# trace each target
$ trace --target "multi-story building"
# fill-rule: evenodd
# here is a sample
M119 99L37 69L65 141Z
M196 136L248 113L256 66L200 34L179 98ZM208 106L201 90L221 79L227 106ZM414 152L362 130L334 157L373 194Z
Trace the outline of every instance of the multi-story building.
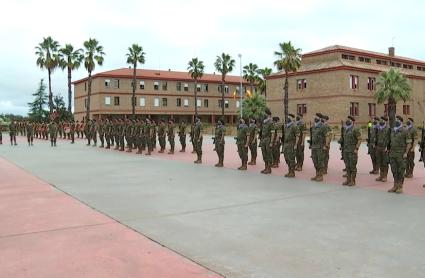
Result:
M307 53L302 56L302 65L298 71L289 74L289 109L291 113L303 113L307 119L312 119L316 112L321 112L330 116L330 123L337 124L348 115L354 116L359 124L365 124L373 117L387 114L387 104L377 104L374 96L377 89L377 83L379 74L384 71L388 71L391 67L395 67L407 77L412 89L411 99L405 102L401 101L397 104L397 114L414 118L416 122L424 120L425 90L425 62L395 55L395 49L390 46L388 54L374 52L336 45ZM269 76L267 82L267 102L274 115L283 116L283 87L285 78L284 73L280 72Z
M167 119L172 118L176 121L184 120L188 122L192 121L195 113L194 81L187 72L166 71L137 69L136 80L136 116L141 117L149 116L154 119ZM130 117L132 112L132 94L133 68L124 68L100 73L93 75L90 103L90 117L97 119L101 118ZM221 74L204 74L198 81L196 90L198 98L197 103L199 115L202 121L213 123L221 117L222 110L221 87ZM239 94L241 78L237 76L226 76L224 108L225 112L225 122L234 123L238 114L240 103ZM86 114L88 85L87 78L74 81L74 114L76 120L84 120ZM243 80L243 91L247 89L247 82Z

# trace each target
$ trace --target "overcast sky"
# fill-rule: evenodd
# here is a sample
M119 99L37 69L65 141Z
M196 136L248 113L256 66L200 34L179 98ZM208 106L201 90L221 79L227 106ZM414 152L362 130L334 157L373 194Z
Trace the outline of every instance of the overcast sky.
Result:
M132 0L104 0L100 1L82 0L63 1L59 0L16 0L2 2L0 22L0 71L0 113L13 113L26 115L28 111L27 105L41 78L47 79L47 73L36 66L34 48L45 36L51 36L62 44L69 43L81 48L83 41L91 37L99 40L106 53L104 66L96 68L95 72L127 67L125 55L129 46L134 43L142 45L146 54L146 63L142 68L186 71L188 61L196 56L205 62L207 72L214 72L213 65L216 55L226 51L237 61L237 68L232 74L239 74L238 52L242 54L242 64L253 62L262 67L271 67L274 60L273 52L278 49L278 43L290 40L305 53L323 47L339 44L385 53L394 40L397 55L425 60L424 14L425 2L420 0L388 1L299 0L295 1L273 0L242 1L220 0L207 1L199 0L158 0L154 1ZM52 76L53 93L67 95L66 73L58 69ZM87 76L83 67L73 73L73 80Z

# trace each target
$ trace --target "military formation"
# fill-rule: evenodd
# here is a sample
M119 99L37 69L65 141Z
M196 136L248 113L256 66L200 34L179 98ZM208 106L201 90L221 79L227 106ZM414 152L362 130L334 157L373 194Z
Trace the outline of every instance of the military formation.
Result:
M305 142L308 143L315 172L312 181L321 182L328 173L328 169L330 145L333 138L333 132L328 123L329 117L317 112L308 129L302 114L289 114L283 124L278 117L273 117L267 109L265 117L260 121L254 118L240 119L237 129L235 140L241 165L237 170L247 170L249 165L257 165L257 149L261 149L264 165L263 174L272 174L272 168L279 168L282 154L288 170L284 177L294 178L297 171L302 171L305 157ZM58 138L70 140L73 144L76 138L85 138L88 146L104 148L149 155L157 148L159 153L166 153L167 142L169 147L168 154L173 155L175 151L176 130L181 147L180 152L186 152L187 126L183 120L176 126L173 119L156 121L148 117L144 119L94 119L83 122L75 121L54 121L37 123L29 121L13 122L9 125L10 144L16 146L16 135L26 136L29 147L33 145L34 139L49 140L52 147L56 147ZM367 145L372 164L371 175L378 175L376 181L387 182L389 168L394 178L394 185L388 192L402 193L404 179L413 177L415 154L415 147L419 144L421 156L420 161L424 160L425 132L423 127L420 141L412 118L408 118L405 123L401 116L397 116L393 129L389 126L388 117L375 117L368 125ZM354 117L348 116L341 124L339 144L345 167L343 177L347 178L341 185L348 186L356 186L358 153L362 140L360 128L356 125ZM195 117L194 121L189 128L189 136L196 159L193 163L202 164L203 126L199 118ZM217 167L224 167L226 127L224 121L218 120L214 130L213 145L218 158ZM309 140L305 140L308 134Z

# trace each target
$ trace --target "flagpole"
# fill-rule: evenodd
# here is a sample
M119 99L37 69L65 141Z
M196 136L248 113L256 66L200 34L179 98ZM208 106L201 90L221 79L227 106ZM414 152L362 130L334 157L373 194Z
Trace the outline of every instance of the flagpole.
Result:
M242 56L243 55L239 54L238 55L240 62L240 117L242 120L243 114L243 109L242 105L243 101L242 82Z

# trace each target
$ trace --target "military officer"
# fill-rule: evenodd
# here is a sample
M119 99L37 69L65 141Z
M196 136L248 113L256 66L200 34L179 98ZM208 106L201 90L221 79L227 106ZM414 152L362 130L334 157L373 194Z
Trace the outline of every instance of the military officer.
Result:
M319 181L317 182L323 181L323 177L325 168L325 163L324 165L325 159L326 145L327 131L328 131L327 127L323 124L322 119L322 113L316 113L313 126L311 130L310 146L311 150L311 155L313 163L315 168L316 175L310 179L313 181Z
M407 156L406 165L406 169L405 178L412 178L415 165L414 161L415 157L415 150L417 143L417 139L418 133L417 135L417 130L414 125L414 122L412 118L408 118L406 125L407 136L411 139L411 146L408 152Z
M12 121L9 126L9 130L10 142L13 147L13 145L15 146L17 145L16 141L17 125L16 121Z
M193 139L194 133L195 123L194 121L191 125L190 133L189 133L191 144L192 142L192 153L196 153L196 147Z
M354 186L356 182L357 167L358 155L358 150L360 146L361 142L361 133L359 128L355 124L355 118L351 116L348 116L345 123L344 130L344 142L343 155L344 159L345 167L347 171L347 180L342 184L349 186Z
M99 137L101 145L100 148L104 148L105 136L105 123L103 119L101 119L103 118L99 119L98 129Z
M302 171L303 164L304 160L305 145L305 141L306 125L303 120L303 115L300 113L298 113L296 119L296 124L298 128L299 132L299 136L297 144L296 155L296 165L295 170L298 171Z
M175 131L174 120L172 119L170 119L168 123L167 134L167 138L170 145L170 149L168 153L169 154L174 154L175 146Z
M152 137L151 133L153 132L151 126L152 128L152 124L150 118L146 118L146 123L144 129L144 134L146 142L147 151L146 155L151 155L152 149L152 145L151 141Z
M125 127L125 138L127 145L127 151L125 152L132 152L133 144L133 124L132 120L128 119L127 119Z
M126 120L120 119L119 124L118 134L119 138L119 151L124 151L126 144L125 146L126 140L125 142L126 126L127 125L125 121Z
M327 129L325 142L324 155L324 165L323 174L327 174L328 170L329 156L330 148L330 144L332 140L332 129L328 123L329 118L327 115L323 115L322 113L322 119L321 119L323 124L326 128Z
M390 129L388 125L388 118L384 116L385 117L381 117L378 126L376 133L376 146L375 150L377 167L379 167L379 177L375 180L385 182L387 181L388 170L389 166L388 150L390 135Z
M202 162L202 145L203 141L202 128L202 124L200 120L200 118L196 117L193 132L193 139L197 156L197 160L194 161L194 163L199 164L203 163Z
M271 113L269 109L267 108L265 112L266 116L266 117L263 121L261 128L260 146L261 148L263 158L265 165L265 169L264 169L260 172L264 174L269 174L273 171L271 171L272 161L273 163L272 154L272 139L271 141L273 127L274 125L271 117Z
M272 168L277 168L279 167L280 159L280 152L282 133L282 125L278 122L280 121L279 117L273 117L272 142Z
M58 126L55 121L51 121L48 127L49 135L50 135L51 147L56 147L56 144L58 132Z
M94 144L93 147L97 146L97 139L98 125L96 120L94 118L92 121L90 132L89 132Z
M237 144L237 148L239 156L241 160L241 166L237 169L240 170L247 170L248 156L248 142L249 128L247 124L245 123L245 119L241 118L240 121L237 132L237 138L236 136Z
M136 154L142 154L142 123L140 119L136 119L136 121L134 129L134 141L135 147L137 150Z
M166 134L164 121L162 119L160 120L159 121L157 135L158 135L158 139L160 147L160 150L157 152L160 153L164 153L166 146Z
M215 129L214 140L214 148L217 154L218 158L218 163L214 165L216 166L214 167L223 167L224 156L225 142L225 134L226 130L222 119L218 119L217 125Z
M256 145L258 144L257 137L258 130L257 129L257 124L255 118L251 117L249 121L248 132L248 145L251 155L251 161L247 164L250 165L256 165L257 151L258 146Z
M288 173L284 176L290 178L295 177L295 170L296 164L295 155L296 157L297 144L299 140L300 133L297 125L295 121L295 115L289 114L287 119L285 128L284 132L283 145L283 150L285 161L288 167Z
M406 162L408 154L412 145L412 140L407 130L403 128L403 119L400 115L396 117L395 125L390 132L390 141L389 158L391 169L394 179L394 184L392 188L388 192L402 193L402 190L404 181L404 177L406 169Z
M179 125L179 129L178 136L179 134L179 139L182 149L181 148L180 152L185 152L186 146L186 125L184 121L182 120Z
M376 153L377 153L376 149L376 145L379 122L380 119L378 117L374 117L373 120L368 128L368 140L367 144L368 148L368 152L370 156L372 164L372 170L368 173L371 174L379 174L379 167L377 161Z
M84 133L86 137L88 142L87 145L87 146L91 146L91 127L92 123L90 119L86 119L86 121L84 127Z
M26 125L26 132L28 144L29 146L33 146L34 134L34 123L32 121L28 121Z

